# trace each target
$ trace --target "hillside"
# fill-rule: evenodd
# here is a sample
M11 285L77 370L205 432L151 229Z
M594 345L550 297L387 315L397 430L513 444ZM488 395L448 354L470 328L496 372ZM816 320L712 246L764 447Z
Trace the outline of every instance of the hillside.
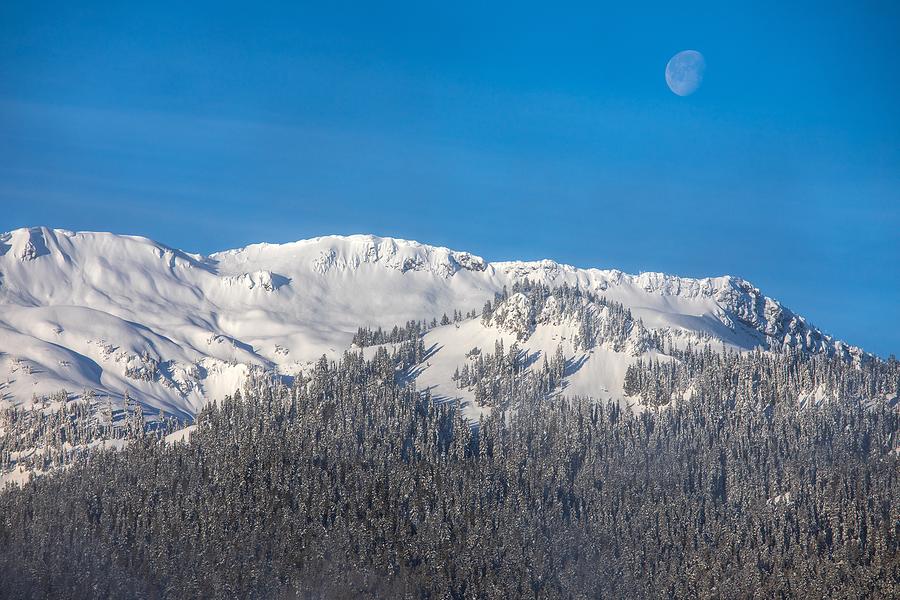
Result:
M426 358L408 373L420 386L443 398L473 399L473 391L451 380L473 348L490 351L500 339L507 349L515 342L534 366L561 349L566 361L564 383L567 393L622 400L625 369L638 358L665 355L667 347L711 345L714 349L793 348L806 352L860 358L863 351L826 336L807 321L740 278L728 276L692 279L657 273L631 275L615 270L580 269L547 260L535 262L489 262L471 254L409 241L365 235L320 237L281 245L258 244L205 256L187 253L142 237L34 228L0 234L0 397L5 405L28 405L34 396L47 396L64 388L73 398L88 389L119 404L126 391L152 415L160 411L189 419L207 402L233 392L251 372L271 372L290 378L324 355L334 360L350 347L360 327L391 329L412 320L424 321ZM564 286L589 295L565 311L513 289L526 283L552 290ZM620 308L627 312L614 326L625 327L623 340L612 340L610 317ZM587 318L598 333L587 343L577 337ZM491 317L482 314L486 302L493 302Z

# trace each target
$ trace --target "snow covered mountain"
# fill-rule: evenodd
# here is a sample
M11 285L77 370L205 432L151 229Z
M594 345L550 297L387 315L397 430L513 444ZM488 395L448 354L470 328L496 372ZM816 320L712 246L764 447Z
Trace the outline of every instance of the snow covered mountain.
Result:
M323 237L280 245L258 244L205 256L186 253L142 237L33 228L0 234L0 403L28 405L34 396L46 396L63 389L76 396L87 389L120 400L126 391L148 409L190 418L208 401L234 391L252 370L265 370L291 377L324 354L335 359L350 347L359 326L390 328L411 320L439 320L456 312L476 315L430 329L423 335L429 358L415 369L417 385L443 397L472 398L450 379L472 348L493 348L496 340L517 344L532 356L549 356L560 346L568 362L566 392L621 399L625 368L640 356L662 354L665 349L646 341L662 333L677 345L702 344L739 349L792 347L807 352L860 357L863 351L832 339L743 279L727 276L692 280L658 273L631 275L615 270L579 269L551 261L490 263L474 255L410 241L365 235ZM631 312L627 339L579 338L584 318L556 312L551 301L536 309L525 294L509 293L482 318L484 304L523 280L552 287L570 285L612 304L585 301L581 311L600 327L618 302Z

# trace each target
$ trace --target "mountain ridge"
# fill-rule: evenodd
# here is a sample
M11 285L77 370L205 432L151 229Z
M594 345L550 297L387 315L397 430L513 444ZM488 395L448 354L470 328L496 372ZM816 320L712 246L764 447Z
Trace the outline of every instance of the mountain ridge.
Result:
M46 395L58 389L96 389L118 398L128 389L146 405L190 417L207 401L231 392L250 371L262 369L292 377L323 354L335 359L349 347L359 326L387 327L421 319L427 321L458 313L475 314L505 290L525 281L550 287L571 286L622 304L650 332L668 332L682 343L713 342L736 350L788 348L864 361L869 356L859 348L832 338L739 276L692 278L653 272L633 275L614 269L582 269L551 260L490 262L475 254L408 240L370 235L324 236L282 244L259 243L205 255L185 252L145 237L34 227L0 233L0 376L8 376L0 395L7 403L26 404L33 394ZM421 384L449 397L467 397L448 383L449 373L475 340L486 346L510 333L484 319L471 318L425 332L426 342L442 348L422 371ZM584 360L597 363L572 375L574 391L621 396L621 375L630 358L612 350L602 357L585 352ZM572 360L580 360L569 325L551 320L537 323L531 351L548 355L561 343ZM26 378L17 365L34 364Z

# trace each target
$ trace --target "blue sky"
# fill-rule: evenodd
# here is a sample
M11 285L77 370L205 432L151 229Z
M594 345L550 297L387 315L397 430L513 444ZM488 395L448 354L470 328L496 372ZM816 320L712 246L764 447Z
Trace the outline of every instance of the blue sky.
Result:
M900 352L900 91L898 76L900 9L895 2L822 2L596 3L296 3L94 3L4 3L0 8L0 231L30 225L141 234L190 251L208 252L258 241L286 241L330 233L372 232L473 251L491 260L550 258L577 265L700 276L731 273L743 276L829 332L883 355ZM705 81L694 95L679 98L665 87L664 68L670 56L683 49L701 50L707 62Z

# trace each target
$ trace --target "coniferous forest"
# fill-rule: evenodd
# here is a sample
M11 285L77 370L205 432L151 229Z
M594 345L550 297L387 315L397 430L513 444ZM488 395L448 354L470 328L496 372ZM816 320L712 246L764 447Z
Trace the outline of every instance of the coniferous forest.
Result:
M673 363L635 363L626 376L626 391L647 398L651 408L638 413L614 403L564 396L540 377L522 378L520 385L494 385L487 416L472 425L452 402L437 402L400 377L398 366L420 360L421 342L414 336L391 354L381 348L370 361L351 351L335 364L324 359L290 385L262 376L200 414L189 442L167 443L162 438L172 427L129 428L125 449L80 453L50 474L0 493L0 591L8 598L894 598L900 594L900 470L897 408L876 398L897 396L900 372L896 359L853 364L838 359L800 354L684 352ZM72 426L64 415L42 422L42 431ZM817 390L828 400L802 400ZM548 377L561 368L555 356Z
M0 600L900 600L900 0L628 2L129 2L0 0Z

